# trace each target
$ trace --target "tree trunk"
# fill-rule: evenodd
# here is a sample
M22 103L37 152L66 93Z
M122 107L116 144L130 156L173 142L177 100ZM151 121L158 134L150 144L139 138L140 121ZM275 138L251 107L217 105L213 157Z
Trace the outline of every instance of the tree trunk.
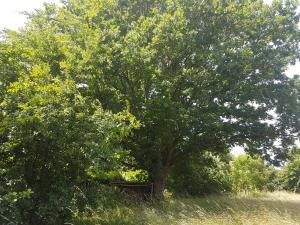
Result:
M160 170L159 171L154 178L153 184L154 188L153 193L155 198L162 198L163 196L163 192L165 188L166 181L169 174L170 168L165 166Z

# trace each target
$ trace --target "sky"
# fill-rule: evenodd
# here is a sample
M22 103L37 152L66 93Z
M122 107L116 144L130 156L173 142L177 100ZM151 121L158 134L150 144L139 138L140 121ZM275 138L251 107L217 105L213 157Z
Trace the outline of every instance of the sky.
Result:
M54 3L59 4L61 0L0 0L0 30L7 28L15 30L19 28L24 24L26 20L26 16L21 14L23 13L21 12L28 11L32 11L35 9L41 8L42 7L44 2L50 3ZM295 74L300 74L300 63L298 62L293 66L289 66L289 67L286 72L286 74L290 77L291 77ZM233 154L237 155L243 152L241 147L235 147L237 148L233 148ZM265 2L269 3L273 0L265 0Z
M60 3L60 0L0 0L0 31L4 28L14 29L14 30L22 26L26 20L26 16L22 15L21 12L26 11L32 11L35 9L40 8L42 7L44 2L51 3Z

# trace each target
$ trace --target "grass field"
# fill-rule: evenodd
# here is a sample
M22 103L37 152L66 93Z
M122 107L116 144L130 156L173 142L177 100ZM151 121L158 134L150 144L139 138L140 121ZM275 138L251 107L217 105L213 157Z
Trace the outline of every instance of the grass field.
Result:
M276 192L274 193L267 193L251 195L247 194L241 195L231 195L209 196L201 198L186 198L174 199L170 198L163 202L157 203L138 204L128 207L119 207L114 209L95 212L91 216L79 218L71 224L78 225L154 225L296 225L300 224L300 195L282 192Z

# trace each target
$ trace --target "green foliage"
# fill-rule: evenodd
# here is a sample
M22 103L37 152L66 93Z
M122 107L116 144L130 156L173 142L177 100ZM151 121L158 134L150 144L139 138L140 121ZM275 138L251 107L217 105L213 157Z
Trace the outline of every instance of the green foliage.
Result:
M117 142L128 133L135 123L132 114L140 123L140 127L121 143L136 160L134 167L148 171L150 180L154 181L156 194L161 194L168 174L192 155L203 154L207 149L220 153L237 144L244 145L247 152L260 155L276 164L286 157L286 147L292 144L300 129L299 112L299 82L286 76L284 72L288 65L299 59L299 49L300 33L297 25L299 20L296 1L276 1L270 6L260 1L237 1L145 0L108 0L65 0L62 8L50 4L30 15L26 27L18 32L6 32L0 46L0 65L3 70L0 75L0 96L1 100L0 129L1 151L4 155L5 173L9 161L16 168L31 165L39 170L31 184L38 183L45 171L53 171L53 177L46 182L52 182L57 174L79 182L86 172L96 174L109 169L117 160L109 154L114 151L110 141ZM20 192L27 190L28 183L22 177ZM272 118L271 109L276 112L277 119L275 123L267 123ZM274 148L274 142L280 138L283 148ZM44 74L39 82L31 81L38 74ZM131 125L120 128L119 123L124 120ZM25 169L21 174L29 173L33 168ZM15 179L19 173L15 172L9 179ZM41 145L46 153L40 154ZM76 85L81 88L75 92ZM37 188L32 188L34 195ZM35 155L41 156L36 160Z
M231 189L230 176L229 159L228 155L213 155L209 152L205 152L205 154L194 156L186 160L173 169L167 187L176 194L203 195L203 194L220 193L232 190Z
M130 115L126 113L112 114L103 110L99 102L83 96L79 93L75 84L72 80L55 77L51 74L50 67L45 64L33 66L29 74L21 75L16 82L11 83L7 88L5 97L1 104L0 135L1 139L0 152L1 157L0 164L1 171L0 186L0 211L2 223L11 221L7 224L62 224L71 214L70 208L74 207L74 188L86 179L88 170L95 168L103 170L114 167L113 155L118 151L120 141L126 136L135 125L134 121Z
M145 170L143 170L137 169L139 170L134 170L126 171L122 172L122 177L123 177L125 181L136 183L146 183L148 180L149 175L148 174Z
M192 153L209 149L221 152L236 144L245 144L247 151L258 153L276 163L285 156L285 151L273 147L274 141L281 137L284 146L291 144L293 139L289 134L299 132L299 122L294 115L300 112L297 103L299 88L292 79L288 79L283 72L288 64L295 61L299 56L298 45L300 37L297 25L296 3L291 1L284 3L278 1L271 6L267 6L261 1L250 1L245 4L239 1L129 1L67 1L64 9L48 10L47 14L40 17L33 17L31 31L38 33L42 31L44 38L58 48L56 55L60 62L61 71L66 71L76 80L88 84L87 94L102 101L104 108L117 112L125 107L143 124L125 144L137 161L139 167L149 172L151 180L156 181L158 193L170 168ZM264 122L273 117L268 112L274 108L279 118L276 124ZM269 157L269 152L274 152L275 159ZM47 19L55 16L56 20Z
M230 173L232 185L233 190L237 192L250 191L257 191L266 190L268 182L272 172L264 163L264 161L260 158L254 158L248 155L242 155L233 159L231 163L231 175Z
M123 180L123 178L121 174L117 169L118 168L113 168L113 170L108 171L102 170L96 169L98 170L89 170L88 175L91 180L100 182L104 183L108 183L112 181L119 181Z
M288 64L299 58L299 47L300 33L297 25L299 18L296 12L297 5L296 1L276 1L270 6L260 1L200 1L180 0L170 1L153 0L140 1L94 0L90 1L71 0L63 2L63 8L47 4L44 9L31 14L28 25L18 33L8 33L4 43L5 54L0 55L5 60L11 56L16 69L12 70L9 66L6 71L26 70L36 64L48 63L50 73L54 76L64 79L68 77L78 84L87 84L86 88L80 89L83 95L99 100L104 108L117 113L127 108L141 123L140 129L135 130L133 135L123 143L137 161L138 167L149 172L149 178L155 182L157 192L161 192L166 178L172 167L191 154L209 149L221 152L236 144L243 144L249 152L261 154L267 159L276 163L286 156L285 147L293 143L293 134L297 135L300 129L299 112L299 84L293 79L289 79L284 73ZM269 110L275 110L278 118L276 123L265 122L273 117ZM282 139L283 148L273 148L274 140ZM274 158L269 157L269 153L274 154Z
M279 186L280 189L282 189L295 192L300 192L300 154L299 149L297 153L297 151L291 154L290 157L289 161L287 163L278 174Z

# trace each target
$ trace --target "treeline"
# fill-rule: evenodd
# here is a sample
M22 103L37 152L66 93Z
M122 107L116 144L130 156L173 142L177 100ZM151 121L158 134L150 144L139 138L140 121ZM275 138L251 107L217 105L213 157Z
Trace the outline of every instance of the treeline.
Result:
M299 162L300 158L299 149L289 155L289 159L284 166L277 168L271 165L267 165L265 161L258 157L252 157L246 154L235 157L226 155L226 157L216 156L205 154L194 161L190 161L178 169L174 171L174 174L170 178L168 186L169 190L175 194L200 195L231 192L235 193L244 192L277 191L284 190L299 193L300 191L300 167Z
M299 79L286 77L285 71L288 65L296 62L300 57L299 49L300 33L298 26L297 1L275 1L269 6L262 1L134 0L64 0L61 6L46 4L43 9L29 13L27 24L18 31L5 30L1 32L0 45L0 224L45 225L63 224L71 220L73 215L97 208L113 207L123 199L115 189L98 183L124 179L128 181L153 183L153 194L156 199L161 198L166 187L175 193L193 195L231 190L264 190L269 173L262 162L276 166L282 165L289 157L289 150L300 133ZM239 158L230 163L228 148L241 144L250 155L258 155L262 159ZM296 189L298 181L288 172L282 172L283 189ZM284 170L298 174L296 164L291 163ZM260 172L246 172L248 168L257 167Z

